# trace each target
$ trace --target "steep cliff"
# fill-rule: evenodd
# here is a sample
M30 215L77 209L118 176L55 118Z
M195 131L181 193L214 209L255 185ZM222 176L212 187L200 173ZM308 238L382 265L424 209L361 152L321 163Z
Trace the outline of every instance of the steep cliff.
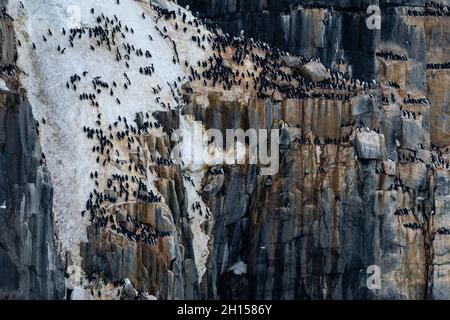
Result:
M446 256L446 228L448 209L448 171L430 168L426 161L440 155L448 160L448 125L449 82L448 65L448 35L449 19L448 2L432 3L424 1L410 2L380 1L382 30L369 30L366 26L366 9L373 2L349 1L187 1L181 0L182 5L189 4L193 11L237 36L243 29L246 36L266 41L292 53L321 58L325 65L367 80L374 78L380 83L379 100L371 104L369 98L353 100L348 109L322 102L302 103L288 100L272 107L259 102L243 119L251 118L255 112L275 108L278 112L268 113L268 122L282 120L303 126L315 136L338 137L344 133L345 124L362 121L365 126L382 128L386 151L365 156L364 142L371 136L356 135L355 148L328 146L319 149L320 166L333 166L329 174L310 175L315 156L313 147L289 147L283 152L284 166L269 188L256 188L252 184L245 204L235 210L213 203L222 218L215 228L218 235L228 235L214 244L211 277L219 282L224 270L215 271L214 266L229 265L241 260L248 263L248 276L224 274L224 283L231 280L237 286L233 290L224 285L228 297L287 298L446 298L445 287L448 282ZM383 276L381 292L365 289L366 269L371 264L380 266ZM391 190L390 186L398 177L406 182L408 194ZM403 226L412 220L424 225L423 231L410 231ZM394 214L398 208L412 209L414 217ZM407 59L397 59L382 55L388 51ZM429 152L430 146L442 148L443 152ZM235 193L225 197L235 205ZM239 185L247 185L248 180L244 178ZM217 296L213 287L211 296Z
M54 226L54 219L52 210L53 188L50 174L42 160L42 153L39 141L39 129L33 117L32 109L23 90L17 80L18 71L15 65L17 57L15 38L13 31L13 20L7 15L3 14L0 23L1 69L0 112L0 200L2 207L0 207L0 264L1 268L0 283L0 298L5 299L61 299L65 296L64 267L57 248L57 231Z
M0 279L0 296L9 298L88 299L448 299L450 185L448 111L449 92L448 15L436 16L440 9L418 4L382 3L382 30L367 29L366 1L317 2L279 1L178 1L235 35L243 28L247 37L232 37L211 28L172 1L109 1L11 0L2 2L2 68L0 153L0 203L6 199L5 209L0 208L0 265L10 276ZM279 160L279 169L267 174L264 162L249 163L245 151L251 150L251 138L229 150L217 139L189 134L210 132L225 135L228 129L257 130L259 140L264 129L270 132L271 156ZM368 270L374 266L380 268L381 286L374 289L367 285ZM223 160L236 157L244 163L232 164Z
M418 0L405 2L400 0L388 1L323 1L319 0L251 1L181 0L177 2L183 6L189 5L191 10L210 23L218 25L235 37L240 35L241 30L245 31L245 35L272 44L285 51L307 57L318 57L326 66L333 67L343 72L348 72L358 78L368 81L375 79L382 80L386 78L386 72L390 72L395 79L405 73L400 71L398 64L397 69L388 71L385 64L377 59L376 53L382 51L393 51L408 57L408 77L396 80L404 81L403 89L409 92L416 91L434 102L430 118L431 134L434 142L441 145L447 145L449 140L448 111L444 108L448 103L448 97L444 92L437 93L433 84L442 81L448 85L448 76L445 72L426 69L427 64L447 63L450 38L447 33L449 21L448 10L439 10L434 8L449 6L449 1L436 1ZM367 10L370 5L379 5L381 12L381 30L366 28Z

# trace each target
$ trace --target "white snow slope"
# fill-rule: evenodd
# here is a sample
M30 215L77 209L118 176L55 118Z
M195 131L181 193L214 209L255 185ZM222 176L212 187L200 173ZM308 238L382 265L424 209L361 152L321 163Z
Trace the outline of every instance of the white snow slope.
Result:
M178 76L185 80L188 71L183 62L187 60L193 66L200 60L205 60L212 51L205 42L206 50L202 50L191 39L198 29L178 21L181 27L188 27L188 33L174 31L174 21L156 20L156 12L149 6L148 1L122 0L117 4L116 0L19 0L10 0L7 10L14 19L16 37L22 43L18 48L18 67L22 70L21 83L26 90L33 109L34 117L40 121L40 139L54 187L54 199L53 208L63 252L70 251L78 264L80 242L87 241L86 230L88 219L80 214L93 187L88 173L95 170L105 177L107 173L96 161L97 154L92 153L92 147L82 129L84 125L95 128L98 112L102 113L102 124L99 128L106 130L106 125L115 122L119 115L132 119L137 112L153 112L159 110L168 110L155 101L156 96L160 96L162 101L173 106L177 105L166 82L178 81ZM116 44L110 52L104 44L98 47L95 40L85 36L80 39L74 39L74 48L70 46L67 34L63 36L63 27L68 33L70 28L85 28L97 26L97 17L102 14L112 20L114 16L131 30L126 33L126 38L116 37ZM92 80L95 76L110 84L114 81L118 84L113 96L107 93L98 94L99 110L89 105L89 101L80 101L79 94L92 92ZM128 69L125 65L125 60L116 61L116 48L128 43L151 53L151 59L132 53ZM208 237L203 234L196 243L195 252L200 279L205 269ZM155 26L162 30L166 25L168 35L175 41L181 63L173 63L174 52L172 43L160 35ZM66 84L75 73L81 77L76 90L66 88ZM138 68L154 64L155 73L151 76L141 75ZM178 10L178 6L171 2L160 0L152 3ZM163 91L155 96L151 89L159 84ZM131 82L127 91L122 85L127 82L125 71ZM200 233L199 220L195 225L194 237ZM200 26L202 33L208 33L204 27ZM189 21L194 18L186 11ZM41 121L42 117L46 122L45 126ZM187 195L195 195L191 190ZM120 105L115 101L120 98Z

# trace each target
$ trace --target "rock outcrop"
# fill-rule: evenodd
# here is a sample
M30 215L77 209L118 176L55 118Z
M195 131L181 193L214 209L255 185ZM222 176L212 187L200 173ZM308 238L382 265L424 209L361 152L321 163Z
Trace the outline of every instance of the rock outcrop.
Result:
M326 68L320 63L315 61L312 61L307 63L300 67L299 72L301 75L307 79L312 82L318 82L326 80L330 78L330 76L327 72Z

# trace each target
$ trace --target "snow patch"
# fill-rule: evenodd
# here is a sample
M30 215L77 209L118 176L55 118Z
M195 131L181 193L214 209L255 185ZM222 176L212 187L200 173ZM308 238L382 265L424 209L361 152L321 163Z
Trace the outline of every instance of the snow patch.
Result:
M229 268L228 271L232 271L235 275L239 275L246 274L247 272L247 266L244 262L240 261L239 261Z
M5 81L2 79L0 79L0 91L8 93L9 91L10 93L10 89L7 86Z

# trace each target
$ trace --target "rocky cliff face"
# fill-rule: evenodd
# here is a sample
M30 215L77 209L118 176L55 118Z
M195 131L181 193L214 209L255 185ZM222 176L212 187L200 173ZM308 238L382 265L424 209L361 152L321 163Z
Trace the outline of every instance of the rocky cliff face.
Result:
M410 3L380 1L382 23L381 30L369 30L365 25L368 2L273 1L181 1L182 5L190 4L192 10L231 34L238 35L244 29L246 36L266 41L295 54L320 57L324 64L367 80L375 77L381 85L376 102L367 97L353 100L347 108L336 103L286 101L273 105L258 101L243 119L262 113L267 122L283 120L306 127L316 137L339 137L344 134L346 123L362 121L366 126L382 128L383 140L374 139L368 134L356 134L353 146L323 146L317 156L314 147L295 147L288 145L281 151L283 162L280 173L269 186L248 184L251 173L246 173L239 184L250 188L245 202L236 210L236 194L224 195L234 206L229 209L222 204L216 211L223 213L215 227L220 239L215 241L210 274L216 283L231 281L232 287L222 286L228 297L283 298L397 298L445 298L446 266L436 261L446 261L446 236L442 233L448 211L448 171L430 168L425 161L430 158L429 146L448 146L448 110L449 96L443 88L449 85L448 69L429 67L434 63L445 64L449 59L447 51L449 38L445 31L449 23L447 3L432 3L421 1ZM383 275L382 291L373 291L365 289L366 269L370 265L380 265ZM231 265L240 260L249 262L247 277L214 270L214 266ZM407 194L389 188L398 178L411 188ZM381 52L393 52L407 57L407 61L397 61L381 56ZM316 165L334 168L327 174L311 175ZM403 228L412 220L425 227L419 232ZM414 216L399 216L395 214L397 208L413 209ZM427 97L431 104L418 103L419 97ZM410 155L425 162L409 162ZM265 115L267 108L276 110ZM217 293L212 287L212 297Z
M396 77L403 75L404 90L408 92L416 91L426 96L435 92L433 83L442 81L448 84L448 74L427 69L427 63L448 63L449 36L447 32L449 20L447 10L434 9L450 5L447 1L430 1L424 0L408 1L408 5L401 1L323 1L319 0L251 1L182 0L177 2L184 6L189 5L191 10L211 23L216 24L234 36L240 35L241 30L245 31L245 35L272 44L285 51L307 57L318 57L325 65L349 73L358 78L368 81L375 79L381 80L386 78L387 66L378 59L375 53L386 50L408 56L408 72L388 71L397 73ZM448 110L443 106L448 105L448 96L444 93L439 93L433 99L435 105L430 115L431 134L434 142L444 145L448 145ZM366 27L367 11L368 7L375 4L379 6L381 11L381 30L371 30Z
M63 271L64 267L57 250L57 232L54 227L54 219L52 211L53 190L50 173L42 162L40 162L42 153L39 141L39 129L36 125L30 105L16 78L17 70L15 65L17 54L12 21L10 17L2 15L0 25L1 66L0 113L0 201L2 205L0 209L0 264L1 268L0 283L0 298L5 299L60 299L64 297L65 292Z
M151 2L127 1L104 3L88 0L80 8L75 1L4 1L1 42L4 88L1 92L0 204L5 199L7 209L0 209L0 264L11 276L0 278L0 294L6 298L91 299L448 299L450 189L448 112L449 88L448 16L436 16L436 12L449 13L421 1L407 6L399 2L382 3L382 30L368 30L365 24L367 2L341 1L332 6L329 2L263 1L179 1L236 36L244 28L246 35L272 43L273 47L244 38L231 38L212 30L175 3L163 0ZM279 170L270 175L261 174L262 163L231 165L211 159L229 153L211 140L193 140L184 133L196 130L258 129L279 130ZM191 163L187 160L194 146L194 153L208 151L209 163ZM372 267L380 269L380 286L373 288L366 284Z

